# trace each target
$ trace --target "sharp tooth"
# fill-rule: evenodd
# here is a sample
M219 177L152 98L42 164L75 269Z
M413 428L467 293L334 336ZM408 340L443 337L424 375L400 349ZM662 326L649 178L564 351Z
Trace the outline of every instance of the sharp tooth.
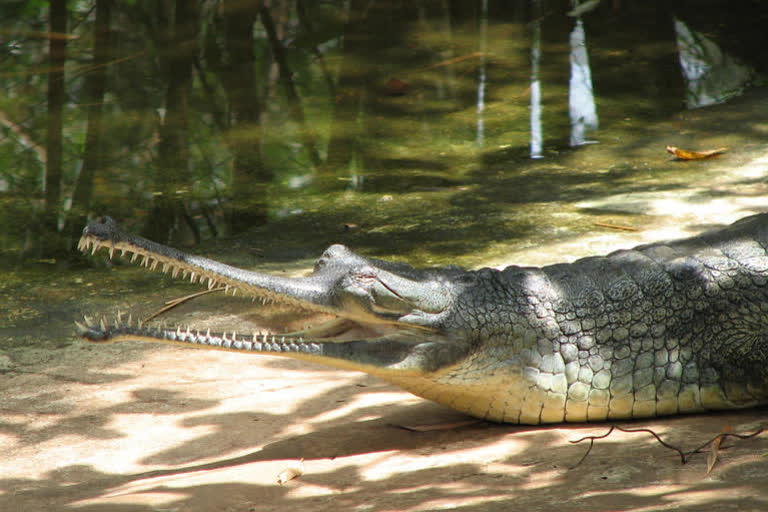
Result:
M89 317L86 315L84 315L84 319L88 327L92 327L94 324L93 320Z
M100 248L100 243L98 242L94 242L92 246L92 250L91 254L94 255L96 251Z
M142 260L140 263L141 266L146 266L148 263L148 256L146 255L142 255Z
M236 331L233 331L232 334L232 339L234 342L237 338Z
M125 248L121 248L121 255L119 256L124 257L127 251L127 249Z
M163 263L162 270L163 273L167 273L169 267L168 263Z
M109 249L109 258L113 260L115 248L113 243Z
M195 283L196 281L196 277L197 277L195 272L191 272L190 277L190 281L191 283Z
M101 330L105 332L107 331L107 327L106 323L105 318L102 318L100 321L100 326Z
M230 288L228 284L226 284L225 287L225 294L228 293L229 289Z
M172 277L175 278L176 278L179 272L179 268L177 267L173 267L172 272Z
M119 310L118 309L116 321L119 323L122 323L122 312Z
M133 323L132 314L129 314L128 321L128 326L132 326Z
M155 259L152 263L150 268L152 271L156 270L157 266L158 266L159 260Z
M234 297L237 291L237 288L233 288L232 295Z
M134 252L131 257L130 262L133 263L138 259L139 255L139 253L138 252Z
M81 335L88 331L89 329L84 325L77 321L75 321L76 329L77 333Z

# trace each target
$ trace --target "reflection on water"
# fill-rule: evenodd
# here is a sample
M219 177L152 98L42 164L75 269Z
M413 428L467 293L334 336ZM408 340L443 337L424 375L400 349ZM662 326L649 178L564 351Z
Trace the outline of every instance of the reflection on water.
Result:
M486 69L487 37L488 15L488 0L482 0L481 5L480 30L479 36L481 60L479 70L477 89L477 134L476 139L479 147L483 147L484 137L484 124L483 115L485 107Z
M687 24L679 19L675 18L674 22L681 69L687 85L686 102L688 108L695 108L722 103L742 93L748 85L756 76L753 69L721 50L715 42L695 30L691 30Z
M531 47L530 54L531 61L530 86L530 154L531 158L542 158L543 144L542 115L541 83L539 73L541 57L541 0L532 0L532 8L534 19L532 23Z
M503 211L530 200L520 190L548 191L552 202L572 194L571 183L553 170L577 166L570 157L593 139L600 141L601 159L571 171L577 176L598 169L633 168L631 157L610 151L618 141L625 143L684 109L726 100L756 83L765 66L763 50L740 42L758 40L762 25L742 21L761 17L745 8L720 19L728 3L715 1L694 11L673 12L665 2L582 2L533 0L406 4L357 0L313 3L286 1L271 3L226 3L219 9L198 6L175 14L166 2L148 3L137 10L119 3L106 13L102 3L70 2L61 33L46 34L53 13L37 5L0 4L0 43L9 50L0 56L5 93L0 103L0 250L16 256L46 256L47 241L66 251L76 239L84 215L109 213L158 240L179 243L194 242L304 215L372 229L396 229L404 237L423 237L411 224L448 223L454 227L471 218L465 239L494 211ZM57 131L49 85L56 72L64 71L61 129ZM504 214L525 225L528 209L499 215L498 226L508 225ZM518 185L509 191L487 180L502 178ZM67 43L64 56L50 52L54 41ZM314 230L299 221L292 228ZM410 207L423 210L416 221Z
M571 72L569 86L569 112L571 127L570 142L571 146L579 146L588 142L586 138L587 132L594 131L598 129L598 119L592 86L591 70L590 69L584 27L581 19L577 19L573 30L570 35L570 56Z

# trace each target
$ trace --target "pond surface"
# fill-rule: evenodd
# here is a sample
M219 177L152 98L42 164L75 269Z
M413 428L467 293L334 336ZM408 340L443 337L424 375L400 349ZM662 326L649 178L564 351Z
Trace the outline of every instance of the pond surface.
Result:
M453 5L326 2L315 6L286 2L265 10L192 10L182 17L163 11L163 3L111 9L108 21L111 37L100 41L98 13L88 2L68 12L61 147L60 195L55 205L56 234L42 232L52 156L45 142L51 108L46 109L48 38L40 36L50 12L16 4L7 6L2 37L10 52L2 59L7 95L3 101L0 184L3 270L0 336L16 340L70 340L72 315L170 295L163 288L179 286L163 278L92 261L72 263L66 252L47 253L41 239L60 237L62 246L71 250L81 227L76 214L111 215L136 232L243 266L294 272L308 268L325 246L341 242L366 255L404 260L420 266L455 264L468 267L550 263L660 239L689 234L762 210L766 202L766 59L762 45L766 15L759 9L734 11L724 2L669 7L666 3L588 2L575 8L569 2L529 1ZM88 77L104 68L98 148L88 145L92 93ZM723 156L699 161L679 161L665 151L666 145L699 151L728 147ZM91 194L77 195L86 182Z

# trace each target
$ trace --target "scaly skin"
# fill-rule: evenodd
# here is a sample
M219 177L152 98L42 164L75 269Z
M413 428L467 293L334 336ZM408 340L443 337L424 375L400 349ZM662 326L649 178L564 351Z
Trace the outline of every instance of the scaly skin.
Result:
M146 258L146 265L193 276L193 280L235 288L250 296L336 316L336 321L303 332L284 335L227 335L140 326L118 319L114 326L89 322L77 326L81 336L91 341L143 340L307 359L376 375L411 392L479 418L503 422L530 424L636 418L744 407L768 403L768 215L756 215L722 229L679 241L641 246L634 249L541 268L512 266L502 270L464 271L453 267L426 272L404 265L363 258L336 244L324 253L311 275L298 279L279 278L237 269L126 234L109 218L86 226L80 245L82 250L121 250Z

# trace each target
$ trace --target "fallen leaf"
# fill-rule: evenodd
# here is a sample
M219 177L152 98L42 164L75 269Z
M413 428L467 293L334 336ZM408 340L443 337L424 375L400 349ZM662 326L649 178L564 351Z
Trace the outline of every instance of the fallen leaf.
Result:
M483 52L474 52L469 54L454 58L442 61L425 68L427 70L438 68L450 65L466 60L483 56Z
M406 94L410 88L409 84L403 81L396 78L391 78L384 86L384 91L386 95L393 96L401 96Z
M299 477L304 474L304 459L302 458L297 465L289 467L281 471L277 476L277 483L282 485L289 481Z
M666 150L680 160L693 160L704 159L714 157L726 152L728 148L723 147L712 150L699 152L697 151L690 151L671 146L666 146Z
M714 467L718 459L718 456L721 443L725 436L720 436L715 439L712 443L710 451L707 456L707 475L709 475ZM727 425L722 429L721 434L726 434L731 432L732 428L728 425Z
M595 221L594 226L617 230L634 232L638 231L638 228L627 226L608 223L596 222Z

